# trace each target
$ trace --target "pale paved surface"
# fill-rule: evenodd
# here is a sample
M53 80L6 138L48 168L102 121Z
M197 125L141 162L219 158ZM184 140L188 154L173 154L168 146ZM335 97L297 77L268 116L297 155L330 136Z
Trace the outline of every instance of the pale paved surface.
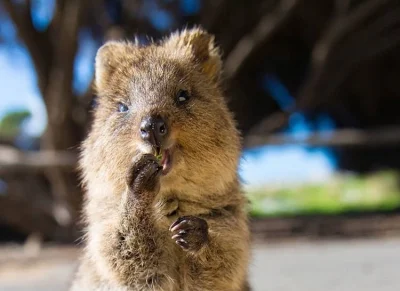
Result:
M251 281L255 291L387 291L400 291L400 239L392 240L360 241L351 241L316 243L304 243L256 247L251 276Z
M400 239L318 242L286 243L254 246L254 258L251 268L251 281L255 291L393 291L400 291ZM76 254L74 250L70 250L59 257L53 251L41 264L33 263L16 264L11 259L6 263L3 258L0 262L0 291L31 291L35 290L46 291L63 291L76 266Z

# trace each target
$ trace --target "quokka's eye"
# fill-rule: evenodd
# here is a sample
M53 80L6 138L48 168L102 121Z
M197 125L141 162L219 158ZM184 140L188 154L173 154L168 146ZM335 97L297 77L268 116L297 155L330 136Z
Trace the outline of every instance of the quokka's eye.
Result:
M118 112L124 113L128 111L129 109L129 107L127 105L120 102L119 104L118 102Z
M177 95L177 100L176 100L178 105L182 105L189 101L190 97L190 96L188 92L184 90L180 90Z

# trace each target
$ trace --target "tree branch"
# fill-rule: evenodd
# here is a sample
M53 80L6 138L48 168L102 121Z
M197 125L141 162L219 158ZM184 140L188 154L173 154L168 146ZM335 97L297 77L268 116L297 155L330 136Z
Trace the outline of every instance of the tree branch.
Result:
M77 154L72 152L62 151L45 151L45 150L37 152L30 151L26 152L21 151L9 146L0 146L0 175L3 171L3 173L13 171L41 171L46 168L63 168L72 169L76 166L77 162Z
M19 38L23 41L27 48L32 58L33 63L37 72L38 77L39 81L39 86L42 91L44 90L46 81L45 80L48 74L48 67L49 61L46 59L49 57L48 46L48 39L46 38L46 34L38 32L34 27L31 19L30 12L30 1L27 2L26 6L22 7L21 12L17 11L18 10L15 4L13 4L11 0L4 0L4 7L11 19L15 25Z
M205 29L209 31L214 31L216 23L221 19L222 15L222 14L227 11L225 10L228 0L208 0L210 1L205 1L205 5L208 9L204 9L201 18L201 22Z
M280 112L282 111L275 112L263 119L257 124L250 129L248 135L251 136L262 134L263 135L268 135L272 133L277 130L281 129L285 126L287 125L290 116L292 112L292 108L289 112Z
M259 22L251 32L243 37L229 55L227 56L224 68L225 76L229 79L233 78L240 70L244 65L247 59L267 41L271 38L278 29L290 18L297 7L302 0L281 0L276 9L262 17Z
M48 129L44 141L45 148L55 150L68 148L76 145L80 137L72 116L73 112L74 98L72 90L74 61L78 46L78 35L81 24L82 14L87 0L71 0L69 1L62 1L64 4L57 8L57 19L54 20L59 26L52 25L51 32L56 40L53 44L54 50L52 65L49 77L49 81L44 95L48 116ZM68 131L63 133L58 131L61 129Z
M334 1L335 7L335 13L337 16L338 17L344 17L348 12L350 7L351 1L352 0L336 0Z
M316 45L312 55L312 71L305 83L298 99L298 109L309 109L318 105L315 103L329 98L342 83L350 73L355 65L395 46L399 43L399 37L398 26L400 22L400 7L397 1L385 0L373 0L361 5L344 17L336 18L329 27L325 37ZM368 19L374 16L373 20ZM357 26L362 28L357 30ZM377 17L375 13L379 13Z
M298 144L296 145L317 146L343 147L354 146L366 146L370 147L400 144L400 127L394 127L392 128L384 128L373 130L362 130L348 129L338 130L331 132L311 132L307 134L305 138L300 138L287 134L274 134L276 135L254 134L250 135L245 138L244 145L246 148L267 145Z

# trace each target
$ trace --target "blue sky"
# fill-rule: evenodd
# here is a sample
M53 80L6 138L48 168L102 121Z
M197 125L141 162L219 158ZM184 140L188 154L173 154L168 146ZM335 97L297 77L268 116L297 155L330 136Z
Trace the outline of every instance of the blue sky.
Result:
M335 172L335 161L332 155L329 151L322 149L309 150L302 146L296 145L286 145L282 146L266 146L258 148L256 154L253 150L244 151L239 172L245 184L245 187L276 186L286 186L290 184L296 185L307 182L316 183L325 181L333 176Z
M276 185L312 181L322 181L331 177L335 170L335 157L330 150L321 148L310 150L303 146L286 145L288 146L266 146L244 152L240 168L240 174L247 186L256 186L272 184ZM0 117L9 111L25 109L29 110L32 114L24 129L24 133L35 136L40 135L46 126L46 112L36 82L36 78L31 61L25 49L19 44L12 24L5 15L0 15L0 34L7 44L0 45ZM83 31L79 35L80 45L75 62L75 68L74 91L78 93L84 92L93 74L93 65L94 57L98 44L90 36L89 32ZM327 115L321 115L316 123L312 124L299 112L291 116L288 126L284 131L301 139L307 136L311 130L323 130L329 132L334 126L333 122ZM264 89L270 93L282 110L287 110L293 105L295 101L278 78L272 75L266 75L263 81ZM36 28L40 30L47 26L52 14L53 5L44 5L54 1L39 0L37 5L33 19ZM198 0L185 0L182 5L192 2L198 6ZM190 4L187 9L187 13L192 13Z
M24 129L29 135L39 135L44 129L47 120L45 108L42 103L40 94L37 88L36 79L30 60L25 51L20 48L18 49L13 48L11 52L9 48L0 45L0 117L4 115L6 112L27 109L32 113L32 117L27 123Z

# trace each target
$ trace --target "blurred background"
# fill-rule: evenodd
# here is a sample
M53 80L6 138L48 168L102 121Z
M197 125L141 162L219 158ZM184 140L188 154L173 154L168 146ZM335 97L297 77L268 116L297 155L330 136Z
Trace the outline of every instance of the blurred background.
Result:
M87 132L91 117L93 66L96 50L107 40L138 38L143 43L159 39L177 29L199 25L215 35L225 61L224 82L230 107L245 138L240 170L245 192L251 202L251 220L256 256L251 275L256 290L354 290L354 286L363 286L365 290L395 290L396 272L400 266L400 158L400 2L396 0L71 0L0 0L0 243L0 290L62 290L75 266L77 253L73 245L79 244L81 234L79 220L82 197L76 165L79 145ZM30 277L22 284L19 276Z

